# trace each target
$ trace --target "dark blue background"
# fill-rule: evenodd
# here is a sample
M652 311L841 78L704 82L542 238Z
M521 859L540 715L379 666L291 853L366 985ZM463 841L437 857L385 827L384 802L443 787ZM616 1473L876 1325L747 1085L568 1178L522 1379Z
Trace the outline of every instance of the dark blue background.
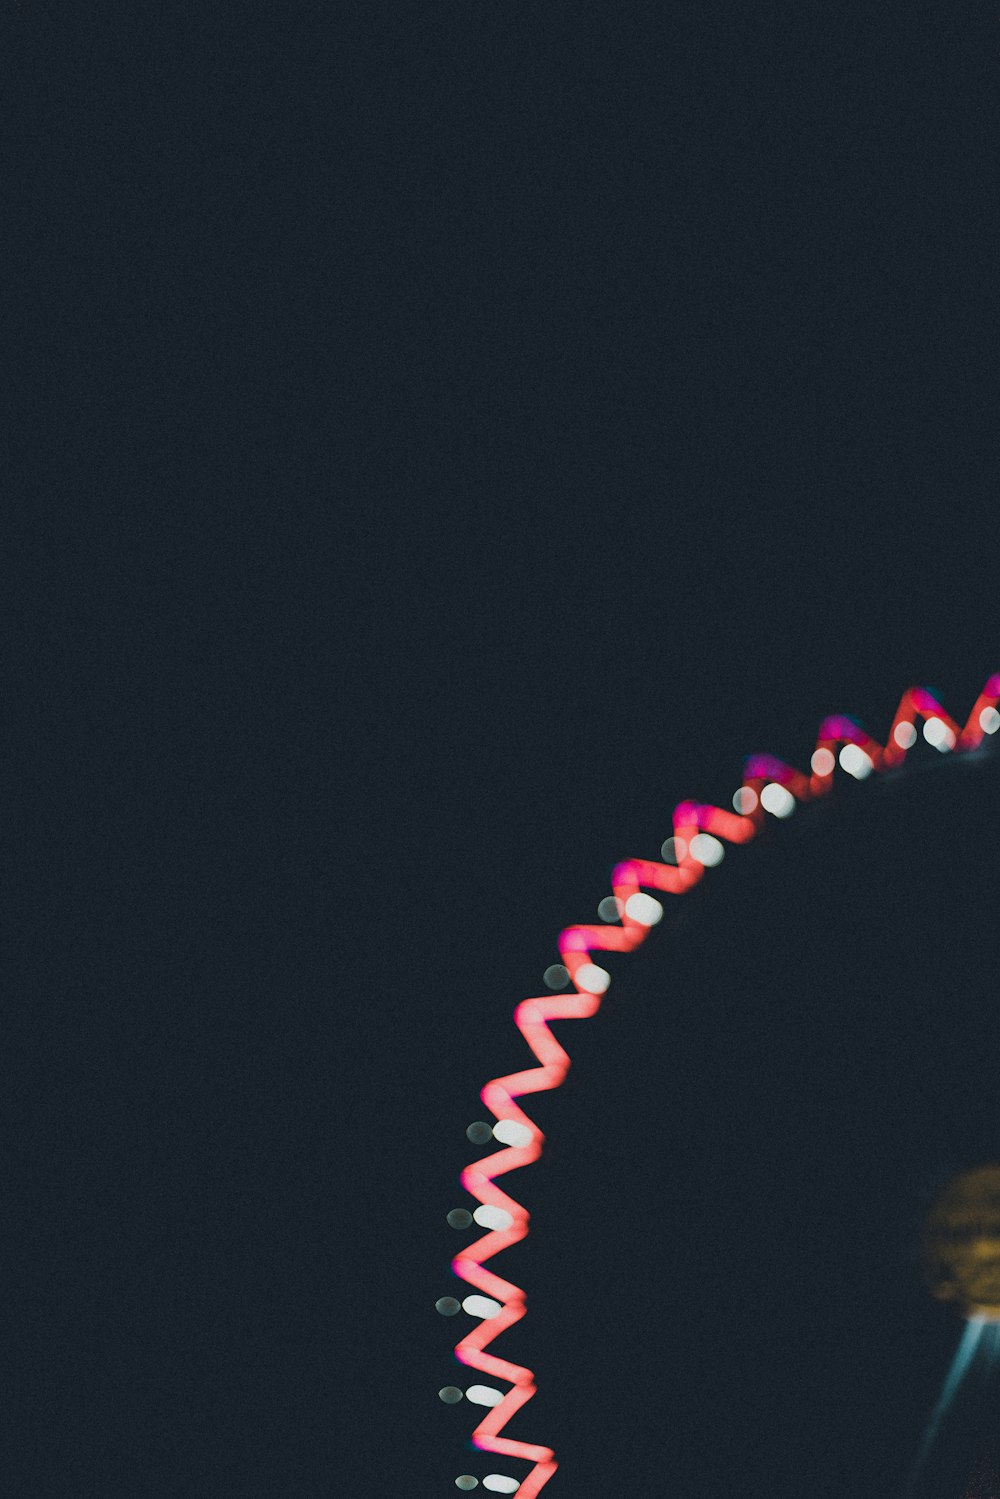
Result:
M763 748L804 763L824 712L851 711L883 736L901 690L922 680L961 718L995 669L997 19L992 8L764 6L282 6L280 14L71 15L43 2L10 11L2 60L14 166L6 196L9 707L4 719L11 1244L26 1251L8 1299L18 1326L7 1487L28 1495L313 1496L378 1490L437 1496L482 1461L463 1448L471 1410L441 1405L453 1328L432 1313L459 1238L445 1225L485 1078L524 1060L509 1014L553 959L559 927L591 916L618 857L655 854L680 797L728 798L743 754ZM993 957L995 770L951 765L923 746L932 769L898 786L863 784L729 859L630 961L594 1022L565 1028L576 1066L564 1090L537 1104L552 1150L523 1180L536 1231L510 1258L529 1282L531 1314L508 1344L538 1370L542 1392L517 1429L556 1446L565 1465L551 1492L885 1494L907 1466L958 1331L915 1280L913 1225L948 1172L995 1153Z

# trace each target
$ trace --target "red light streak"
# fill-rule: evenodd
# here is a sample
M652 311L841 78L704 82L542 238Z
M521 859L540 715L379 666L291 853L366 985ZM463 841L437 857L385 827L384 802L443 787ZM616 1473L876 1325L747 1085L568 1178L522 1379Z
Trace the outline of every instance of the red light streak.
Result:
M478 1449L522 1459L534 1465L517 1490L519 1499L534 1499L558 1468L551 1448L500 1436L512 1417L537 1392L532 1370L485 1351L499 1335L526 1315L526 1293L484 1266L485 1262L528 1235L529 1212L496 1184L496 1178L534 1162L541 1154L545 1136L514 1100L528 1094L558 1088L570 1065L570 1058L549 1029L549 1021L591 1017L600 1009L602 995L589 991L576 978L595 952L629 952L643 943L651 928L629 914L626 902L642 888L679 896L702 879L706 868L686 851L692 838L701 831L733 844L746 844L758 834L767 816L759 801L762 787L776 780L799 802L806 803L829 793L835 772L806 774L769 755L754 755L745 760L742 787L754 791L754 810L746 815L691 801L679 802L673 813L673 835L684 855L675 866L641 858L619 862L612 874L612 892L620 902L620 924L571 926L559 933L558 946L576 993L560 998L550 994L521 1001L513 1019L540 1065L489 1081L481 1091L481 1099L500 1121L508 1121L527 1130L525 1143L507 1146L465 1168L460 1182L477 1201L504 1209L513 1218L509 1227L486 1233L452 1260L455 1275L502 1304L501 1312L480 1322L454 1349L460 1362L512 1385L477 1427L471 1440ZM833 765L839 748L851 743L865 752L877 773L903 764L908 751L895 736L899 725L936 718L949 730L955 754L977 748L985 736L979 715L1000 703L1000 672L989 677L961 729L926 688L912 687L903 693L884 746L844 714L827 717L820 726L815 749L829 751Z

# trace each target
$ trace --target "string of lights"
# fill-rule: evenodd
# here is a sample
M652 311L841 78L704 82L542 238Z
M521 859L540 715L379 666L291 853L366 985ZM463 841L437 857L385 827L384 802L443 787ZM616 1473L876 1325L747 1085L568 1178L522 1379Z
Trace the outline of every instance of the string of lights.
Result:
M474 1222L488 1231L452 1259L452 1270L474 1290L460 1302L455 1297L441 1297L436 1306L445 1316L464 1311L477 1323L457 1344L454 1355L464 1365L510 1386L507 1390L479 1383L465 1389L464 1398L488 1409L471 1436L475 1449L533 1464L521 1481L495 1472L482 1478L484 1489L534 1499L558 1468L551 1448L502 1435L510 1420L537 1392L532 1370L486 1351L502 1333L526 1315L526 1292L486 1267L486 1262L528 1235L529 1211L496 1184L498 1178L538 1160L546 1137L514 1100L560 1086L571 1060L550 1030L550 1022L594 1016L610 983L610 973L592 960L595 952L632 952L663 917L663 905L649 890L676 896L687 892L724 858L726 844L747 844L762 830L768 815L784 820L799 806L829 794L838 768L856 780L901 766L920 737L942 753L973 751L1000 728L1000 672L989 677L962 728L951 718L928 688L912 687L903 694L883 745L850 716L832 715L821 723L808 774L767 753L749 756L744 763L742 783L732 798L732 810L691 801L680 802L673 811L673 834L662 844L661 861L631 858L617 864L612 873L612 895L600 903L599 912L606 925L571 925L558 938L561 962L548 967L543 978L551 991L573 985L571 995L527 998L515 1007L514 1020L539 1065L488 1081L480 1096L497 1123L470 1125L469 1138L481 1144L492 1137L503 1146L464 1169L460 1183L479 1205L473 1214L458 1208L448 1215L453 1227L466 1228ZM458 1403L464 1392L450 1385L439 1393L446 1402ZM470 1491L480 1483L473 1475L460 1475L455 1486Z

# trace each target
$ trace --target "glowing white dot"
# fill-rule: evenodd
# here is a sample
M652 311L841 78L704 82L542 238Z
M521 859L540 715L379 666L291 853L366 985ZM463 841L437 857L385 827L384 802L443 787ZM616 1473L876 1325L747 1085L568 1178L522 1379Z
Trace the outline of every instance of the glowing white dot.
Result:
M770 782L764 786L760 794L760 802L766 811L779 818L785 818L791 815L795 808L795 798L784 786L776 782Z
M896 744L903 749L909 749L916 741L918 736L914 725L908 721L902 721L894 728L893 735Z
M520 1487L520 1482L516 1479L496 1474L490 1474L483 1477L483 1487L497 1493L511 1494L516 1492Z
M944 754L954 747L955 737L950 728L940 719L936 717L930 717L925 721L923 729L924 736L927 741Z
M461 1308L461 1303L455 1298L450 1296L446 1296L438 1299L435 1303L436 1310L442 1315L447 1316L451 1316L457 1314Z
M985 707L979 715L979 723L984 732L989 735L995 734L1000 728L1000 714L995 707Z
M629 897L625 905L625 913L632 919L646 926L652 926L658 923L664 915L662 903L641 891Z
M490 1318L496 1316L502 1309L502 1304L493 1299L480 1295L473 1294L466 1297L462 1303L462 1309L469 1314L482 1318Z
M513 1219L511 1214L498 1206L483 1204L475 1210L473 1216L478 1225L491 1229L505 1229L511 1226Z
M548 987L556 990L565 987L569 980L569 972L563 964L553 964L546 968L543 975L543 980Z
M842 768L855 778L860 780L866 778L873 769L873 763L870 757L856 744L848 743L841 749L839 758Z
M684 839L669 836L662 845L661 852L663 859L669 863L679 864L687 855L687 845Z
M493 1131L494 1137L509 1146L523 1148L531 1144L533 1139L533 1133L529 1127L512 1120L502 1119L494 1127Z
M719 864L725 856L725 846L717 839L710 834L700 833L692 838L689 847L690 855L699 863L707 867L713 867Z
M463 1397L463 1393L459 1388L452 1386L446 1386L439 1390L439 1397L444 1403L451 1404L458 1403Z
M607 971L592 963L585 963L578 968L575 975L575 980L578 986L584 991L595 994L600 994L606 991L610 983L610 975Z
M482 1385L472 1385L466 1391L466 1398L475 1404L490 1407L498 1405L504 1398L503 1393L498 1389Z
M758 806L758 797L753 788L743 787L736 791L732 799L732 803L736 812L742 815L750 815Z
M466 1132L467 1137L473 1144L483 1144L491 1139L493 1133L489 1124L484 1121L475 1121L467 1127Z
M473 1475L462 1475L456 1478L455 1483L456 1487L463 1491L470 1491L475 1489L478 1485L478 1481Z
M613 922L619 919L622 913L623 903L619 898L612 896L603 898L598 907L598 913L602 920L609 922Z
M473 1220L472 1214L466 1209L457 1208L448 1212L447 1217L447 1222L452 1228L461 1230L469 1227Z
M814 752L811 758L811 767L814 773L819 776L828 776L834 771L836 762L833 753L825 747L821 747Z

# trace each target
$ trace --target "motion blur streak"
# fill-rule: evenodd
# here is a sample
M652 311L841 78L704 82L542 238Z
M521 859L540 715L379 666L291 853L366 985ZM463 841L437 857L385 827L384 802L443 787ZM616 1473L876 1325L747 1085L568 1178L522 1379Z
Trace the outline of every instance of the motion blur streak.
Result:
M520 1499L534 1499L557 1468L551 1448L502 1437L499 1433L536 1390L533 1371L484 1351L502 1332L526 1315L525 1291L485 1268L485 1261L527 1236L528 1210L494 1184L496 1178L538 1159L545 1137L515 1102L518 1097L559 1087L571 1062L549 1028L549 1021L591 1017L599 1010L603 996L586 987L594 972L593 952L630 952L644 941L652 927L635 918L644 906L629 903L642 887L671 895L683 894L703 878L707 867L688 852L692 840L704 833L733 845L751 842L767 821L759 797L766 784L777 783L802 804L826 795L833 787L838 749L851 744L864 753L876 773L902 765L917 741L901 726L934 719L943 726L957 753L979 747L1000 697L1000 672L989 677L961 729L927 688L912 687L903 694L883 746L849 716L832 714L821 723L809 775L767 754L752 755L744 762L743 783L733 802L749 809L746 815L694 801L679 802L673 813L673 846L680 856L676 865L632 858L615 866L611 885L621 913L620 923L570 926L560 933L558 949L576 993L562 999L549 994L524 1000L515 1008L514 1020L540 1065L490 1081L480 1095L497 1119L522 1127L508 1136L517 1142L476 1162L462 1173L462 1185L480 1202L510 1214L510 1225L487 1233L452 1260L454 1274L502 1305L500 1313L479 1323L454 1349L461 1363L511 1384L509 1391L472 1433L475 1447L527 1461L534 1465L517 1490ZM982 1328L970 1323L931 1427L960 1382Z
M977 1350L985 1339L990 1341L986 1351L994 1362L1000 1351L1000 1325L986 1322L984 1318L969 1318L945 1380L940 1397L929 1419L908 1486L907 1495L912 1495L934 1445L942 1421L975 1357Z

